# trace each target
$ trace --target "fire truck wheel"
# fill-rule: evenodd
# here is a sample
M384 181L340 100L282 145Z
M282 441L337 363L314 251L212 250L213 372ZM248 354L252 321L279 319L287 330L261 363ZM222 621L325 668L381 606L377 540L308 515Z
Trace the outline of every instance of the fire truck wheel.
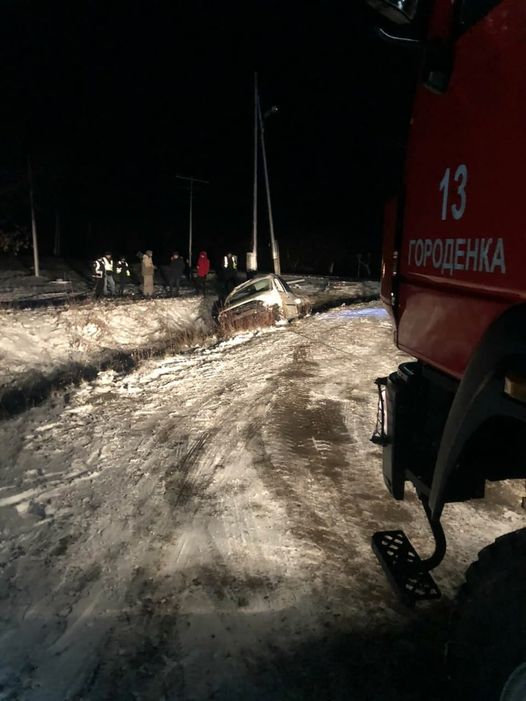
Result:
M526 528L501 537L480 552L478 560L469 567L466 574L466 581L459 593L456 608L453 614L450 639L447 648L447 660L450 677L456 699L464 701L514 701L520 697L510 696L510 688L516 688L526 660Z

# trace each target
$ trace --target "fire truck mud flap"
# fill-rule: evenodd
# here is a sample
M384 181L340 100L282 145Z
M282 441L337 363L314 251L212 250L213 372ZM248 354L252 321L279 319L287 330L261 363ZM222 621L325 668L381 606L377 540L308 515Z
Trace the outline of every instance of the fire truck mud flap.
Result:
M371 441L376 444L381 445L383 449L383 473L384 481L392 497L398 500L404 500L404 485L406 477L405 473L412 450L411 437L415 430L415 423L416 419L414 409L417 404L416 396L420 383L420 375L418 363L403 363L397 371L386 377L377 378L375 382L378 389L378 403L377 422Z
M420 601L432 600L440 598L441 594L440 590L420 557L405 534L402 530L376 532L372 537L372 548L382 567L391 585L402 603L411 607Z

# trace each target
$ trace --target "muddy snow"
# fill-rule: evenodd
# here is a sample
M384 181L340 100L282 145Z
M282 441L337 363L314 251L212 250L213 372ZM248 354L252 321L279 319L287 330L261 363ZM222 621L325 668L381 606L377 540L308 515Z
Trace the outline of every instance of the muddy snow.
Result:
M372 553L369 542L373 530L403 527L424 554L431 542L414 495L401 504L390 500L382 481L380 450L369 442L376 415L375 377L391 371L404 357L393 348L391 323L380 306L372 304L339 308L286 326L244 335L191 352L147 360L129 374L101 371L93 380L54 394L42 404L0 423L2 454L0 462L0 698L32 701L126 699L161 701L340 699L400 701L444 698L444 676L441 660L448 606L467 566L479 549L501 534L525 525L520 502L523 486L512 482L490 488L489 500L447 507L444 520L450 551L435 576L444 593L444 601L409 611L397 604Z

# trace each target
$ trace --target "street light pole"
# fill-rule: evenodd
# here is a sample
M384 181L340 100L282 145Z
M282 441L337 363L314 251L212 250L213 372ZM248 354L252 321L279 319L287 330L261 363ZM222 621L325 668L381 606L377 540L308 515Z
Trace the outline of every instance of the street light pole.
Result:
M189 261L191 266L192 255L193 237L193 179L190 179L190 191L189 214Z
M257 71L254 74L254 173L253 196L253 217L252 240L252 250L247 257L247 271L257 272L258 267L257 260L257 202L258 194L257 190L258 170L258 96Z
M274 271L277 275L281 274L279 247L274 232L273 219L269 183L269 179L266 155L266 151L264 137L264 120L261 111L259 97L257 94L257 110L259 119L261 140L266 191L267 197L267 204L269 219L269 223L271 243L271 248ZM277 108L273 107L269 112L276 112Z
M188 177L176 175L176 178L182 180L189 181L190 185L189 190L190 195L189 200L189 222L188 245L188 263L191 270L192 264L192 257L193 235L193 186L194 182L205 184L209 184L209 181L199 179L192 176Z

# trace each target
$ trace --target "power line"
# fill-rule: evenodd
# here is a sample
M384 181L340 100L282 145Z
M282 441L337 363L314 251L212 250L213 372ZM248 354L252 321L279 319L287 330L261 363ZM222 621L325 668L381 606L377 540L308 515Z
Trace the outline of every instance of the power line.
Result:
M203 184L209 184L209 181L204 180L190 176L184 176L176 175L176 178L190 182L189 191L190 195L189 202L189 224L188 247L188 263L191 269L192 263L192 255L193 233L193 189L194 181Z

